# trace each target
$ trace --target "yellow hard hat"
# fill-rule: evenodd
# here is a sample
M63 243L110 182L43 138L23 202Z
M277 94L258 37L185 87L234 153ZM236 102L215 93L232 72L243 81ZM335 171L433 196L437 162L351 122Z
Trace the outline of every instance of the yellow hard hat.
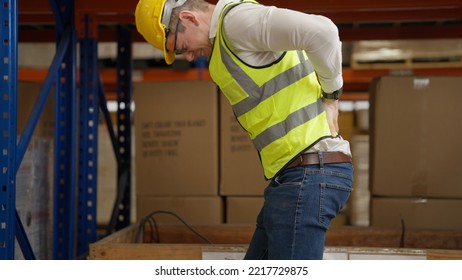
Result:
M166 29L168 30L171 14L173 9L182 5L187 1L185 0L140 0L137 5L135 12L136 27L138 31L145 39L150 44L159 49L163 50L165 60L167 64L172 64L175 59L175 55L174 50L166 50Z

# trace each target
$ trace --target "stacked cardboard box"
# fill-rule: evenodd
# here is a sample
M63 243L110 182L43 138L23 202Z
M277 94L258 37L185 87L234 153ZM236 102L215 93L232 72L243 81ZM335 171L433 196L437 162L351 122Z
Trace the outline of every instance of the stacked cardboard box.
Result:
M173 213L190 224L219 224L223 222L224 211L222 198L218 194L218 103L216 86L211 81L178 81L168 82L134 83L135 115L135 167L137 202L137 219L139 220L157 211L164 211L155 216L155 220L162 223L178 223L178 219L172 215L165 214L165 212Z
M433 229L462 230L462 175L458 166L462 153L460 146L462 142L462 133L457 129L460 112L462 80L460 77L391 77L376 78L371 89L371 172L370 181L372 193L371 218L371 226L401 227L417 229Z
M356 122L355 111L353 110L340 110L339 113L338 122L339 128L339 132L343 139L347 140L347 141L351 142L353 137L357 134Z

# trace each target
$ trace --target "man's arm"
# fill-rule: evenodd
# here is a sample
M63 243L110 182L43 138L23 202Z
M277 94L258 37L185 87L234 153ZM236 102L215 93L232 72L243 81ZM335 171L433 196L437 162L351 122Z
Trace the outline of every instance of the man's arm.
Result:
M272 52L279 53L288 50L305 50L318 76L323 92L331 93L342 88L343 84L342 73L342 62L341 43L336 25L329 19L322 16L302 13L297 11L266 6L247 4L247 8L239 7L230 12L228 20L225 18L226 33L233 43L236 50L245 61L247 55L256 51L262 51L261 57L265 58L265 51L270 57Z

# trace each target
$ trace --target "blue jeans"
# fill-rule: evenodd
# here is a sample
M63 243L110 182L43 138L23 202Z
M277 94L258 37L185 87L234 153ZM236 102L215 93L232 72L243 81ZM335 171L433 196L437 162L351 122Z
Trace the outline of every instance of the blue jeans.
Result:
M322 164L302 166L285 170L273 179L265 190L264 195L265 202L257 218L257 223L255 231L244 259L282 259L286 260L299 259L322 259L326 234L332 220L344 206L352 190L353 167L351 163Z

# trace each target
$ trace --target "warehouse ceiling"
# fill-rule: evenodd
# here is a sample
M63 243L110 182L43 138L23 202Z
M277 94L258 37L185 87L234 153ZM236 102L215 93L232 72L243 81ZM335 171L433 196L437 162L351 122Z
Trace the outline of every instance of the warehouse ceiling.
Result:
M462 38L462 0L418 0L396 0L289 0L280 1L272 0L261 0L259 3L297 10L303 12L323 15L332 19L339 28L342 41L377 40L421 39L447 39ZM115 26L119 24L134 24L133 12L139 0L77 0L74 9L75 20L78 31L84 15L89 15L96 26L95 36L100 41L115 41ZM49 0L36 0L34 1L18 1L18 37L20 42L50 42L55 40L54 19L51 10ZM134 37L134 41L143 41L136 31ZM209 0L212 4L217 2Z

